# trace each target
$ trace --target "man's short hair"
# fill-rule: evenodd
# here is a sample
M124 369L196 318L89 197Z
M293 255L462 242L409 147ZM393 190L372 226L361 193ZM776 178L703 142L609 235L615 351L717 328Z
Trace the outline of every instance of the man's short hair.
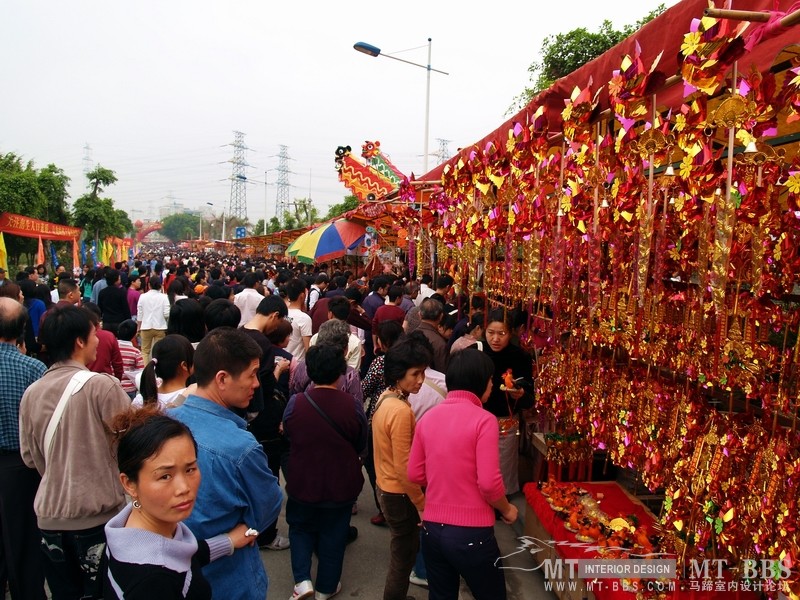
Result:
M118 270L114 269L110 269L110 270L106 272L105 277L106 283L110 286L114 285L119 278L120 278L120 274Z
M28 316L28 313L25 307L14 299L8 298L0 299L0 339L11 340L17 340L24 332Z
M220 327L237 327L241 319L241 311L234 303L227 299L215 299L206 308L204 312L204 319L207 331L211 331Z
M204 292L204 295L208 297L212 300L223 299L228 299L230 294L230 288L223 286L220 280L215 280L212 284L207 287Z
M473 310L483 310L486 304L485 297L481 295L475 294L471 297L470 305Z
M454 282L453 277L445 274L438 277L436 281L436 289L443 289L452 286Z
M426 274L422 275L421 279L420 280L422 284L429 285L432 283L433 279L431 275L426 273Z
M256 313L262 315L267 316L274 313L278 313L280 317L288 317L288 308L284 300L278 296L273 295L269 295L262 300L256 309Z
M300 296L306 289L306 283L302 279L298 278L293 278L286 282L285 286L287 298L292 302L297 301Z
M78 283L74 279L67 277L60 277L57 285L58 295L59 299L65 299L70 292L74 292L78 291Z
M309 348L306 356L306 362L308 377L317 385L330 385L336 382L342 375L346 373L347 365L343 351L336 345L329 343L319 343Z
M344 297L357 303L360 304L363 298L363 295L359 289L355 286L351 286L345 290Z
M391 303L394 303L398 299L403 296L403 287L400 285L393 285L389 290L388 294L388 298Z
M56 307L49 312L40 329L39 341L47 346L48 353L53 362L59 362L71 358L75 350L75 344L78 339L86 342L92 331L93 322L88 310L84 308L71 305L68 306Z
M422 320L429 321L439 321L443 312L443 305L437 300L430 298L426 298L420 305L420 316Z
M328 283L329 279L327 275L323 273L321 273L315 278L314 282L317 286L318 285L322 283Z
M230 373L233 377L237 377L247 369L253 361L262 357L262 351L258 344L248 335L241 330L230 327L218 327L206 335L197 347L194 356L194 374L198 385L202 387L210 384L214 379L217 372L224 371Z
M391 284L388 278L383 276L379 276L374 279L372 283L372 291L377 292L377 290L388 287Z
M335 296L328 301L328 309L333 315L335 319L339 320L346 321L350 314L351 309L349 300L343 296Z
M131 319L127 319L119 324L117 331L117 339L130 342L136 335L137 331L137 323Z
M413 296L414 294L419 292L420 286L417 282L412 281L405 284L404 293L409 296Z
M249 272L242 278L242 284L247 288L254 288L257 284L259 280L258 275L254 272Z

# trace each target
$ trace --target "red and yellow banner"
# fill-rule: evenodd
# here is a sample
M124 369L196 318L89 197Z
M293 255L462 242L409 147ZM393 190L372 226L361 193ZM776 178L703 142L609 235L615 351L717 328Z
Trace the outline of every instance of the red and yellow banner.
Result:
M80 237L82 229L43 221L11 213L4 213L0 214L0 231L7 234L35 238L39 237L50 240L65 241L72 241Z

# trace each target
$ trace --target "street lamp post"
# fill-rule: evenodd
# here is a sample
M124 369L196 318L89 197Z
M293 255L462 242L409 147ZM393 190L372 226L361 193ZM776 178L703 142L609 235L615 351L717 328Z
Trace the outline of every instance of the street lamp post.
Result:
M428 37L428 55L427 66L396 57L389 54L381 54L381 49L373 45L362 42L358 42L354 45L354 49L360 52L374 57L383 56L418 67L426 69L427 73L426 87L425 110L423 157L423 167L424 173L428 174L429 138L430 100L430 80L432 71L446 75L450 75L448 73L431 67L431 62L432 40ZM422 229L423 215L422 191L420 189L420 204L419 208L420 230L420 234ZM435 257L432 266L435 267Z
M425 65L405 60L389 54L381 54L381 49L373 45L362 42L357 42L354 46L355 50L373 57L382 56L411 65L426 69L427 73L425 111L424 143L423 156L423 168L426 174L428 170L429 128L430 98L430 76L432 71L446 75L450 75L448 73L431 67L431 62L432 40L428 37L428 60L427 65Z

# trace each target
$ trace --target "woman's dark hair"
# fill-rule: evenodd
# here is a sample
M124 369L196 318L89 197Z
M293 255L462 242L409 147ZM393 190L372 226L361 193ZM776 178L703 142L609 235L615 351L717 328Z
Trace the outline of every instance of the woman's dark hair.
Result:
M472 317L469 321L466 327L466 333L472 333L476 327L484 327L484 313L479 311L479 312L474 313Z
M186 291L184 283L181 279L175 278L168 287L167 293L169 300L170 305L174 307L175 301L175 295L185 295Z
M389 386L394 385L403 378L408 370L416 367L427 368L433 361L433 353L431 345L422 332L415 331L408 335L402 337L386 352L384 360L384 381Z
M178 334L186 337L190 342L195 343L199 342L205 336L204 310L197 300L187 298L176 301L170 311L167 332L169 334Z
M241 330L230 327L219 327L208 333L200 343L195 351L194 359L195 377L197 384L202 387L210 384L218 371L226 371L236 378L247 369L253 361L262 357L262 351L259 345L248 335Z
M141 376L140 389L144 404L156 403L158 398L158 390L156 377L169 381L175 377L182 362L186 362L187 368L192 369L194 358L194 348L188 339L181 335L171 334L156 342L152 350L152 359L146 366Z
M219 327L238 327L241 317L241 313L239 308L234 303L227 299L218 299L211 302L206 308L203 315L207 331L210 332Z
M456 314L443 314L440 321L439 326L445 329L453 330L456 325L458 320Z
M494 374L494 362L484 353L472 347L453 353L450 359L445 377L446 386L448 391L462 390L471 392L480 398L486 389L488 382Z
M75 350L75 344L78 339L87 341L92 330L93 324L90 314L86 309L70 305L53 308L44 321L40 329L39 341L47 346L47 350L51 360L57 362L69 359Z
M130 481L136 483L144 462L158 453L165 443L171 439L186 436L191 440L197 453L197 444L189 428L181 422L166 415L156 406L148 406L137 410L133 409L117 415L112 420L111 427L118 441L117 450L117 462L120 473L124 473Z
M317 385L330 385L336 382L340 377L346 373L347 365L342 349L337 345L329 343L321 342L309 348L306 357L307 372L311 380Z
M512 313L504 308L496 308L491 311L486 322L486 326L493 322L501 322L507 327L509 334L513 329L514 322Z
M37 298L36 291L37 285L33 280L25 279L18 282L19 287L21 290L24 297L23 304L28 308L29 308L33 300Z
M378 324L376 335L385 351L396 343L404 333L401 325L396 321L390 320L388 321L384 321Z
M293 330L291 322L285 319L281 319L273 331L269 332L266 336L272 344L279 345L283 343L285 339L291 336Z

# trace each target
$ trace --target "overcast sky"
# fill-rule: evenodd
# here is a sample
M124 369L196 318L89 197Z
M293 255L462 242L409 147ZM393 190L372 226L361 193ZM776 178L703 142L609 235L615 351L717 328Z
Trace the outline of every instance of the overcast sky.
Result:
M450 74L431 76L430 153L439 151L438 138L447 140L450 153L483 137L507 118L505 112L528 81L527 67L535 60L544 37L582 26L594 30L607 18L618 28L636 21L659 4L659 0L604 2L585 0L546 4L527 0L362 2L235 0L182 0L122 2L113 0L21 0L5 2L0 20L0 153L14 152L42 167L53 162L72 178L71 201L85 192L85 147L88 143L92 162L114 170L120 181L106 192L134 220L157 216L170 197L187 208L200 208L212 201L216 214L229 202L233 130L246 133L249 186L246 193L250 221L274 216L279 144L289 146L291 199L311 196L322 214L350 193L337 179L333 156L338 145L350 145L358 158L364 140L380 140L382 149L403 173L422 175L426 70L381 57L374 58L355 52L352 45L361 40L414 63L427 63L427 37L432 37L432 67ZM441 161L431 155L429 168Z

